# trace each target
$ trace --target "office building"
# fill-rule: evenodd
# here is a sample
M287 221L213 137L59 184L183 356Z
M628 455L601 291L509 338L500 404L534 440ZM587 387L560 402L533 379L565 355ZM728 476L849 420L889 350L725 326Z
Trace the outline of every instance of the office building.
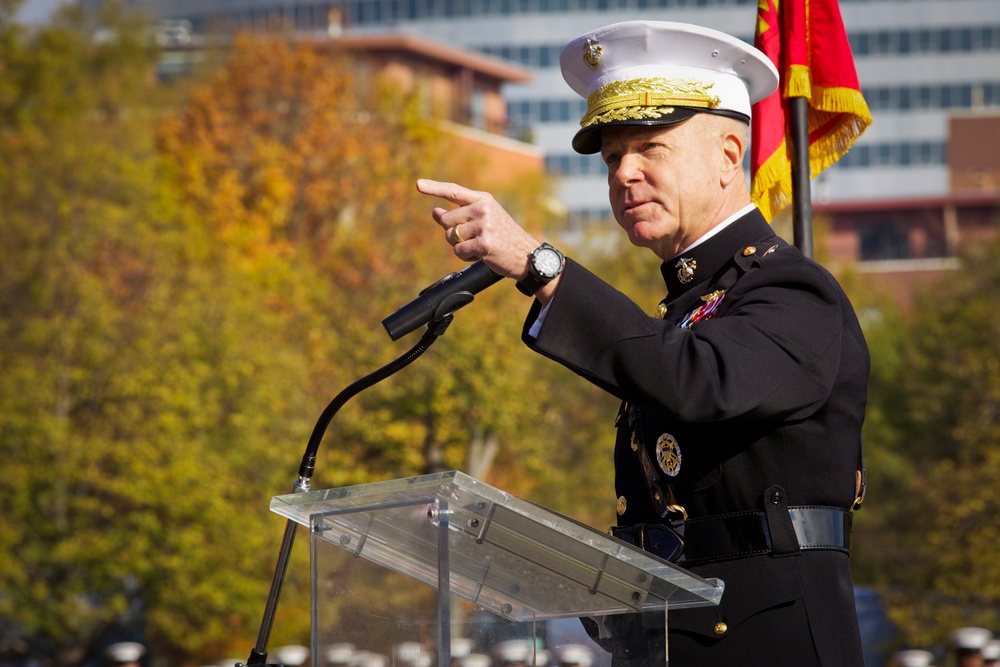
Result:
M1000 150L994 150L1000 120L1000 3L996 0L840 0L840 8L853 50L859 79L875 121L847 155L812 181L813 211L826 228L821 253L832 263L855 262L878 283L904 296L914 283L953 269L961 249L993 236L1000 207ZM128 0L129 4L165 20L188 39L220 32L273 30L292 27L297 33L322 38L403 34L499 60L531 72L530 80L510 80L501 87L507 105L506 136L535 146L567 212L567 228L580 230L609 217L605 170L599 157L574 154L569 144L586 107L563 81L558 66L560 50L569 40L590 29L616 21L644 19L697 23L752 41L758 0Z

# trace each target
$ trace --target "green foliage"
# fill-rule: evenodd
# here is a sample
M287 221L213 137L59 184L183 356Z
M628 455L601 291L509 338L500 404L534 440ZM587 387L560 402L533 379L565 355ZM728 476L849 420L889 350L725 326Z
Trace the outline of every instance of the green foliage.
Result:
M978 248L963 259L962 269L917 294L912 311L906 317L888 307L866 310L880 314L866 323L873 361L866 439L870 480L868 505L858 514L856 569L859 579L882 589L893 617L903 631L902 642L911 645L943 645L947 631L963 625L998 626L1000 568L994 555L1000 540L1000 525L996 520L1000 499L991 482L1000 472L996 443L1000 442L1000 321L994 299L1000 284L1000 241Z
M227 643L235 629L244 631L265 595L275 535L268 523L248 532L243 513L260 513L261 499L279 489L277 443L303 440L307 431L296 373L303 361L281 344L293 320L271 307L271 294L245 291L245 275L217 261L218 251L169 186L168 172L154 150L148 119L159 92L150 88L151 53L132 37L128 21L93 26L71 9L54 24L33 34L11 25L1 40L7 74L0 116L0 310L0 448L5 474L0 482L6 520L0 543L13 558L0 564L0 614L50 652L55 664L73 664L115 624L142 621L160 656L178 658ZM100 28L112 29L115 39L95 40Z
M436 204L415 193L414 180L424 175L488 187L490 178L418 110L418 101L383 82L353 82L340 59L279 40L239 43L231 59L179 104L151 80L154 59L137 24L111 14L98 21L71 7L52 25L33 32L0 17L0 320L0 495L6 511L0 546L18 557L0 562L0 613L22 634L51 649L53 665L74 665L118 624L140 628L155 657L169 663L216 661L252 647L283 524L265 509L266 498L288 491L314 420L337 391L403 352L408 342L391 343L379 321L445 272L460 269L429 215ZM423 359L346 406L327 433L314 482L316 489L419 474L431 468L474 468L490 482L578 517L609 521L601 496L578 490L597 479L600 494L611 496L608 400L520 344L520 319L530 303L508 285L481 294ZM300 545L294 553L273 642L305 642L308 634L306 549ZM541 178L509 184L497 195L536 230L550 224Z
M403 353L417 338L390 342L379 321L447 271L462 269L430 217L434 202L416 194L413 182L423 176L491 190L530 229L552 239L554 223L544 178L530 177L494 188L493 175L421 112L420 100L386 80L354 81L344 57L280 40L240 41L226 63L192 80L200 83L183 101L151 80L155 59L137 22L113 13L96 18L70 6L49 26L31 31L11 20L17 2L0 0L0 466L0 499L5 509L0 549L17 557L0 560L0 614L17 632L51 649L52 665L74 665L117 623L140 625L156 657L169 664L216 661L252 647L283 524L265 509L268 497L289 491L303 449L322 408L342 388ZM1000 245L993 246L903 315L868 289L859 274L843 274L867 333L874 364L865 434L870 483L869 501L858 515L854 562L858 580L883 590L911 644L929 644L960 623L998 626L997 497L989 483L999 475L1000 321L994 302L1000 286ZM520 330L529 302L509 285L497 285L458 313L448 332L416 363L350 402L333 422L320 451L314 488L336 487L445 469L465 469L502 488L601 528L612 520L613 399L521 345ZM626 243L611 222L590 237L552 240L652 312L663 293L656 260ZM272 643L307 642L307 551L300 543L294 554Z

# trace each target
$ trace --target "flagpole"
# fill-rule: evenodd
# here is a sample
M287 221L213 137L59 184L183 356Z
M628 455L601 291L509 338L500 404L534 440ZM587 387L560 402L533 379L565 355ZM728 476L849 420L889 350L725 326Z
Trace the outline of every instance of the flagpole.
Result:
M791 163L793 222L793 243L808 259L813 257L812 223L808 121L808 100L804 97L789 97L788 101L790 116L790 126L788 134L792 144L792 158Z

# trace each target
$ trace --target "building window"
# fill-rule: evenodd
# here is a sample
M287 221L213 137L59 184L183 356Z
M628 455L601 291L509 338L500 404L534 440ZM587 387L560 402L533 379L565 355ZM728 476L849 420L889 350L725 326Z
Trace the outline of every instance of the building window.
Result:
M908 259L910 256L909 241L906 228L900 225L892 223L869 223L859 227L860 255L860 261L867 261Z

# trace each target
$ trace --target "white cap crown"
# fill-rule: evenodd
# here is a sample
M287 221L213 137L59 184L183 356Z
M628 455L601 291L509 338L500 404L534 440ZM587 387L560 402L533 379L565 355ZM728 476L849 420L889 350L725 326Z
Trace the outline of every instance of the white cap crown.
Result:
M710 112L750 120L751 105L774 93L778 84L778 73L771 61L753 46L722 32L690 24L656 21L629 21L605 26L576 38L563 49L560 58L562 74L572 89L588 101L587 113L581 121L581 130L573 140L574 148L583 153L597 152L600 146L599 128L611 125L654 125L681 122L697 112Z

